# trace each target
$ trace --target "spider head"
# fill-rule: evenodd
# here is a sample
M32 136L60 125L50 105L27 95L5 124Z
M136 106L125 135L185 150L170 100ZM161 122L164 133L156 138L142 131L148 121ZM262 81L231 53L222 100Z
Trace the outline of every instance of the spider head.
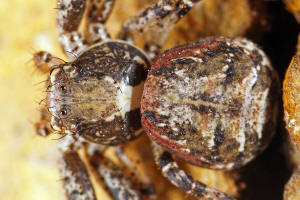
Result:
M101 129L112 129L105 126L105 122L110 122L111 120L114 125L116 123L110 119L114 119L116 114L121 113L118 104L119 100L120 86L111 77L107 76L98 77L93 75L93 70L86 71L88 70L79 65L72 63L67 63L59 66L51 71L48 89L49 92L48 97L48 109L51 115L51 125L53 129L64 134L74 134L84 136L93 134L93 137L89 140L96 140L96 138L102 138L103 142L107 141L114 136L105 132L101 132Z
M113 106L109 106L108 102L107 90L111 91L110 95L113 97L114 90L109 83L109 81L99 80L94 77L84 75L79 73L80 68L71 63L67 63L59 66L51 71L49 82L49 88L48 101L49 107L48 109L51 115L51 125L55 131L59 131L65 134L80 134L83 128L82 124L96 122L107 114L109 114Z
M75 114L73 105L77 101L73 91L77 91L74 87L74 82L71 77L75 74L76 68L72 66L67 64L63 64L53 69L50 74L48 90L49 91L48 96L48 110L51 115L51 125L54 130L62 132L62 133L71 134L76 130L76 124L79 119Z

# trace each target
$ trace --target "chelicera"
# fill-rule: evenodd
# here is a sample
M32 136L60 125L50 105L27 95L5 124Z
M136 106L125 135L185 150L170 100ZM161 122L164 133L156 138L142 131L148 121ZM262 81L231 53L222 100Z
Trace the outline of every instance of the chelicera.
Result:
M59 0L57 13L59 41L71 61L66 62L46 52L39 52L34 55L35 64L42 71L50 74L47 83L47 101L40 122L36 124L38 134L46 136L54 130L64 136L60 142L61 156L61 172L68 199L96 199L92 184L77 151L80 147L85 146L93 166L106 183L109 191L114 199L132 199L155 198L151 183L141 183L141 186L136 186L102 154L108 146L115 146L129 142L143 133L140 109L142 103L142 121L147 133L153 141L155 158L163 173L172 183L189 193L209 199L233 199L229 195L225 194L196 181L179 168L168 151L192 163L216 169L233 169L249 162L254 156L265 148L272 135L276 114L275 101L278 78L263 52L248 40L223 38L212 38L177 47L162 54L152 65L144 91L143 87L152 61L157 55L169 31L199 0L159 0L148 7L125 23L120 35L120 40L111 40L104 27L104 25L115 1L111 0L98 1L94 0ZM138 34L147 36L142 51L133 44ZM86 13L85 35L78 31L85 9ZM185 118L190 117L192 121ZM143 98L140 104L142 94Z

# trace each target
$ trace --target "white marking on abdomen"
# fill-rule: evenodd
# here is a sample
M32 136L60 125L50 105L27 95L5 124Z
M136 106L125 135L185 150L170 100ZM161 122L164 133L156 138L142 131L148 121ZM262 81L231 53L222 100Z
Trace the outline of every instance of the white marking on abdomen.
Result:
M249 115L249 111L248 109L252 102L251 91L252 88L255 83L256 83L257 79L257 71L254 67L253 69L252 67L251 72L247 77L242 80L242 84L246 87L244 100L242 112L242 117L240 117L240 126L238 134L236 138L240 145L239 148L239 152L243 152L245 147L246 138L245 133L245 127L246 119L248 119L248 117L245 117Z

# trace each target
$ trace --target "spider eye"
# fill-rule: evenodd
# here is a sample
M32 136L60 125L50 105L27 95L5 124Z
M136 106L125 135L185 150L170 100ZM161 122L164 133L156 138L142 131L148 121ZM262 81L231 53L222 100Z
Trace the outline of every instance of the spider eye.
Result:
M66 116L68 113L66 109L64 108L63 108L59 110L59 114L62 116Z
M60 92L65 93L67 92L67 87L64 85L60 85L59 88Z

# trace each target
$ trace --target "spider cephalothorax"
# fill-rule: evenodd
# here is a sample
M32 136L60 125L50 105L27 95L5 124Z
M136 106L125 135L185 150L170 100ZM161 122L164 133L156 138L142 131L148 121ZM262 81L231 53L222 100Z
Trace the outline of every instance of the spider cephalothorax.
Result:
M150 64L143 52L135 47L127 43L119 41L109 41L91 47L83 53L73 62L62 64L52 70L50 75L49 82L50 82L48 99L49 103L49 110L51 114L51 125L55 130L70 134L75 134L87 139L92 142L104 144L119 144L131 140L139 135L142 131L140 120L140 112L139 108L142 88Z

